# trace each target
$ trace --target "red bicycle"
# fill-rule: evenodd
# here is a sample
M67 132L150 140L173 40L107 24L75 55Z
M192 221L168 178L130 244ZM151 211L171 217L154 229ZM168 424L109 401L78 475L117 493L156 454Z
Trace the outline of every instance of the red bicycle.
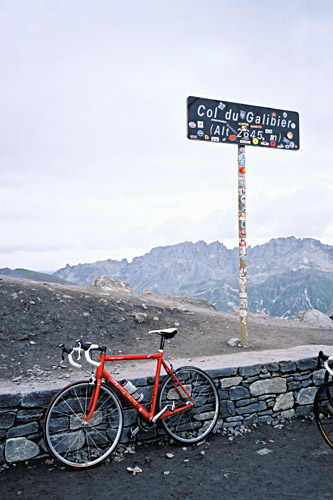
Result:
M138 426L130 431L133 438L140 429L145 430L152 428L161 422L166 432L174 439L184 443L195 443L202 440L213 430L219 416L219 399L217 390L213 381L203 370L192 366L182 367L174 371L163 358L165 340L173 338L177 332L176 328L148 332L161 335L160 352L152 354L106 356L106 346L100 346L79 340L76 347L70 349L62 344L63 352L68 354L69 362L77 368L83 368L79 361L82 350L88 363L96 367L96 372L91 379L72 383L60 391L54 398L46 411L43 430L45 443L51 455L67 467L74 469L86 469L98 465L115 450L121 437L124 425L124 413L117 391L138 411ZM113 378L105 369L105 363L132 360L150 360L157 359L156 371L150 408L146 409L141 403L140 395L131 384L123 385ZM167 375L159 390L160 375L162 365ZM99 361L94 361L89 354L93 351L100 351ZM74 353L78 358L73 360Z

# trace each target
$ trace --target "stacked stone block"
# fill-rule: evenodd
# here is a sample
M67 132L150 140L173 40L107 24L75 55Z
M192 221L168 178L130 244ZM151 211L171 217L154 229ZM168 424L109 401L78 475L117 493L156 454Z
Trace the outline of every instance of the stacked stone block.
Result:
M218 389L221 405L217 431L223 429L231 431L240 427L263 423L278 425L285 420L311 414L313 407L314 396L319 385L323 382L324 370L317 370L317 358L309 358L296 361L285 361L241 367L233 367L207 371L214 381ZM0 394L0 465L30 459L47 453L42 437L43 416L48 405L59 389L36 391L25 394L18 393ZM126 403L124 407L125 411L125 427L121 442L130 442L128 430L137 425L137 412ZM149 407L154 381L153 377L134 379L135 384L144 394L144 399ZM139 431L138 440L151 439L162 433L160 425L157 430Z
M317 370L317 358L310 358L297 361L286 361L236 368L229 368L212 372L213 378L219 381L219 391L221 403L220 424L224 429L257 423L279 424L286 419L307 415L312 412L314 397L318 386L323 382L324 370Z

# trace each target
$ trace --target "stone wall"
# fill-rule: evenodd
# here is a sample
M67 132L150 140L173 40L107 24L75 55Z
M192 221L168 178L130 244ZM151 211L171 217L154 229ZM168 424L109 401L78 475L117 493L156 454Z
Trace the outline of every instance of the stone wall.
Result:
M224 368L207 371L214 380L218 390L221 403L220 415L215 431L220 433L223 429L235 432L244 426L262 423L278 425L285 420L310 414L312 411L314 396L319 385L323 382L324 370L317 370L317 358L308 358L295 361L284 361L248 366ZM43 415L54 395L58 392L59 388L54 390L43 390L27 393L14 393L0 394L0 466L6 463L28 460L47 453L42 436ZM137 425L137 412L126 404L124 405L125 413L125 427L122 439L123 443L130 441L128 429ZM141 389L145 396L145 401L149 402L152 392L153 377L132 380ZM140 431L135 440L151 439L164 432L159 425L156 430L146 432Z

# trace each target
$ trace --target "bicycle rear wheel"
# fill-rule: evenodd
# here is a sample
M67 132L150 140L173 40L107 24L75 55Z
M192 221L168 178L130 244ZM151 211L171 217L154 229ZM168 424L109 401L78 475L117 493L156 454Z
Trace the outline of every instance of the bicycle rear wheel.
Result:
M195 367L182 367L175 371L176 376L194 401L193 406L183 411L177 413L161 420L162 424L169 435L173 438L181 442L190 443L194 443L202 440L212 431L217 421L219 413L219 402L218 393L214 383L210 377L203 371ZM159 403L160 411L167 405L174 404L175 408L188 404L191 401L171 375L167 377L162 386L159 398Z
M314 411L316 422L321 433L328 445L333 449L333 381L330 381L320 386L315 396L314 405Z
M44 439L50 454L67 467L74 469L87 469L97 465L107 458L116 447L120 439L124 424L123 411L121 404L115 393L102 383L95 411L89 425L85 425L84 417L89 412L88 407L96 385L84 381L74 383L66 387L56 395L47 410L44 421Z

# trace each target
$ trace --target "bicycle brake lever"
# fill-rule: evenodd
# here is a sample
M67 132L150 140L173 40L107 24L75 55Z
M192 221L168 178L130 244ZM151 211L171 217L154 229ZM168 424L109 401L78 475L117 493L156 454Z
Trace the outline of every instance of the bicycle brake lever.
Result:
M65 352L68 354L72 353L70 352L72 351L63 344L61 344L57 347L62 348L62 360L66 359L65 358L64 356Z
M320 369L322 367L321 362L322 360L325 363L329 358L330 357L326 355L322 352L324 351L320 351L318 355L318 358L317 369Z

